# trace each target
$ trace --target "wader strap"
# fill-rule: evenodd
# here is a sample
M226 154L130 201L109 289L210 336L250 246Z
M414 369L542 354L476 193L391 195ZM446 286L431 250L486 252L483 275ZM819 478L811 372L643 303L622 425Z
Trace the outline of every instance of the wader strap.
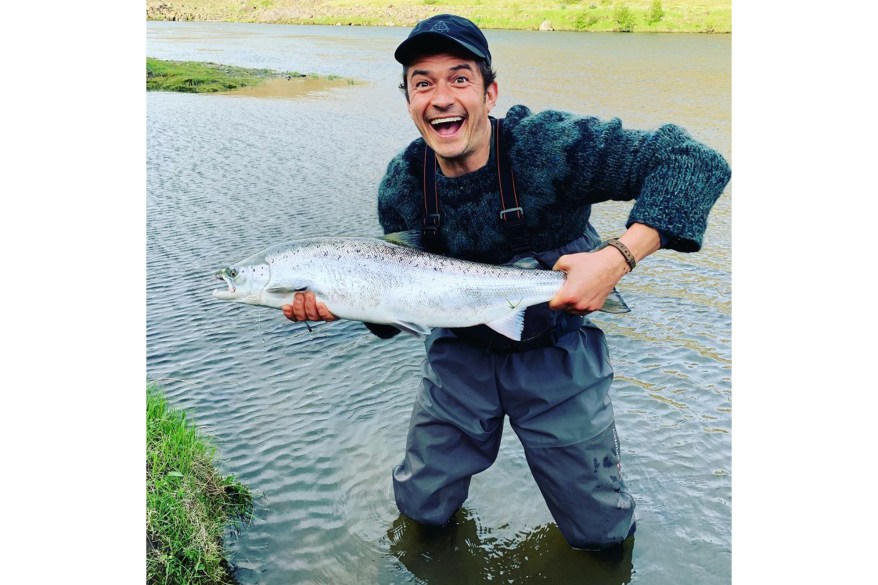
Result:
M501 206L500 217L501 227L515 255L530 251L531 249L524 213L517 196L514 180L512 165L506 153L500 150L500 139L503 119L496 120L492 118L491 122L494 127L495 145L495 155L500 186L500 200Z
M511 162L506 153L501 151L500 140L503 121L490 117L495 143L495 155L499 180L500 200L500 226L510 245L514 256L531 250L524 213L518 199ZM441 253L444 249L439 233L441 218L439 211L437 180L437 165L436 154L430 147L425 145L423 181L424 203L424 211L422 231L422 243L428 251Z
M436 153L427 145L425 151L423 180L424 202L424 213L422 231L422 243L426 250L437 253L442 252L442 243L439 237L440 217L438 203L438 191L436 183L437 166Z

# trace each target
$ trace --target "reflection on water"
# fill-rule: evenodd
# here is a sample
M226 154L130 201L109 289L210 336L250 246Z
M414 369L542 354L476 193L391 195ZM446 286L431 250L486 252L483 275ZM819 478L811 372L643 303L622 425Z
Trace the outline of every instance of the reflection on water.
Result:
M638 535L617 560L570 549L556 529L513 431L506 427L496 464L473 479L467 504L447 532L430 533L400 518L392 493L390 470L400 462L424 352L421 341L404 335L383 342L354 321L315 325L313 334L274 311L213 300L214 270L278 242L322 235L378 235L375 190L390 158L417 135L397 86L400 72L391 54L408 30L355 27L311 27L206 23L147 23L148 56L337 75L359 81L283 99L156 93L147 95L147 374L165 385L170 400L215 438L224 467L261 494L257 519L228 544L242 583L430 583L501 582L712 584L730 581L731 510L730 188L715 205L701 254L661 251L640 264L619 286L633 312L593 318L606 332L616 376L611 390L628 486L637 501ZM730 159L729 36L574 34L488 31L501 85L496 115L523 101L535 111L557 107L602 117L619 116L628 127L650 128L673 120ZM604 237L620 233L631 204L615 202L596 206L592 217Z

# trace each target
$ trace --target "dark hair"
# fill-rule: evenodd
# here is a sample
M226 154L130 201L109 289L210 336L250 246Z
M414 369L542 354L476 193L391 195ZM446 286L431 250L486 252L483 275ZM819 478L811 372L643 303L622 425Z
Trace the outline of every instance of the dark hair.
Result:
M493 68L486 63L484 59L476 59L475 61L481 74L484 84L484 91L486 95L488 88L496 79L496 73ZM408 103L409 99L407 89L407 73L409 69L409 65L403 65L402 82L398 87L403 93ZM468 58L472 58L468 55L459 55Z

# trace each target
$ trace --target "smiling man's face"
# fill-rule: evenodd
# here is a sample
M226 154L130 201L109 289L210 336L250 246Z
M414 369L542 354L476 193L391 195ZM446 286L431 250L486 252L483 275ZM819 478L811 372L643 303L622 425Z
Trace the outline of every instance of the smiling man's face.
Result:
M496 81L486 89L477 63L473 60L448 54L439 54L418 58L410 64L407 73L408 107L410 115L425 141L437 153L437 160L445 176L458 176L477 170L486 164L490 153L491 130L488 115L496 103L498 89Z

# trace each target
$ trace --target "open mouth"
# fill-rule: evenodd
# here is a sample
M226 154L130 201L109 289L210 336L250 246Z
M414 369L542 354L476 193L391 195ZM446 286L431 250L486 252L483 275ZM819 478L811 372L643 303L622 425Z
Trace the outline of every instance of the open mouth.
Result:
M234 293L236 290L234 283L227 273L227 269L223 269L217 272L213 275L219 280L223 280L228 286L228 291L223 291L219 289L214 292L225 292Z
M455 134L461 127L464 121L463 116L450 116L446 117L434 119L430 121L431 127L441 136L450 136Z

